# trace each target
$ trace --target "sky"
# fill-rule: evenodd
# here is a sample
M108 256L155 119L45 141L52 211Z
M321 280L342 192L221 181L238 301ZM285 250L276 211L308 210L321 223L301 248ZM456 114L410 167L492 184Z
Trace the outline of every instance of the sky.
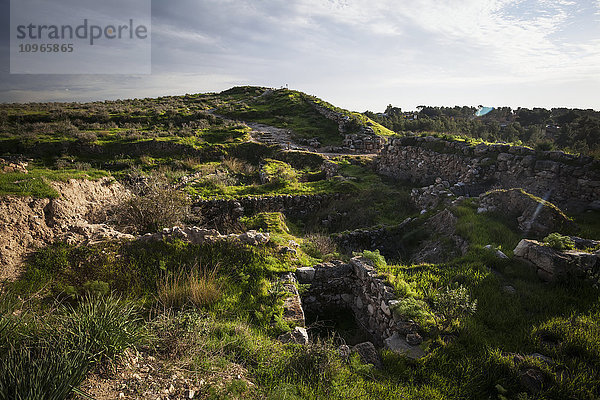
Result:
M388 103L410 111L421 105L455 106L568 107L600 109L600 0L233 0L152 0L151 19L151 75L32 75L10 74L10 23L9 0L0 0L0 102L77 101L152 97L224 90L236 85L285 86L318 96L338 106L357 111L384 111Z

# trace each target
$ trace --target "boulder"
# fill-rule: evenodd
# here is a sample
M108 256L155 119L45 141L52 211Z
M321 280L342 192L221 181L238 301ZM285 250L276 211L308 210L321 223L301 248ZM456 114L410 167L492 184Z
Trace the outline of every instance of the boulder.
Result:
M380 369L383 367L382 361L373 343L369 342L363 342L352 347L351 352L358 354L363 362L367 364L372 364L375 368Z
M556 280L568 275L583 277L588 272L596 272L600 266L598 255L575 250L563 251L558 251L537 241L534 240L522 239L514 250L515 257L523 260L534 266L540 278L546 281Z
M403 338L396 332L390 337L385 339L384 343L386 348L398 354L404 355L412 359L418 359L424 357L425 353L419 346L415 346L411 345Z
M511 189L507 190L493 190L485 193L479 196L479 208L488 212L496 212L502 214L511 215L517 217L519 229L525 233L541 237L545 236L552 232L560 231L566 228L570 228L574 227L574 223L566 217L562 211L551 203L538 198L528 193L521 189Z

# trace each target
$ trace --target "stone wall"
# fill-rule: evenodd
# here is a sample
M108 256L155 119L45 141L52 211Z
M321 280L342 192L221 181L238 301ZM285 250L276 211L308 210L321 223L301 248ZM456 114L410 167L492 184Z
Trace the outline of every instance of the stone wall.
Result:
M432 137L409 137L390 139L381 152L376 164L377 171L382 174L423 186L445 181L461 192L456 194L477 195L490 188L522 188L530 193L550 201L562 207L578 211L588 208L599 208L600 188L600 162L589 157L580 157L556 151L535 151L525 147L502 144L482 144L471 146L463 142L446 140Z
M370 229L361 229L334 234L331 236L342 253L350 254L354 251L373 250L379 250L386 258L393 259L398 259L404 250L402 242L403 236L407 233L406 226L411 222L411 218L408 218L400 224L395 226Z
M343 147L353 152L358 153L365 153L367 154L378 153L382 150L386 143L385 138L373 134L369 135L361 134L348 134L343 141Z
M262 212L282 212L289 216L302 216L316 211L333 200L342 198L343 194L325 194L321 195L298 195L294 196L290 195L266 196L247 197L235 199L224 199L202 200L195 202L192 207L194 213L200 214L205 224L212 225L218 224L223 222L234 221L243 216L250 216Z
M420 339L418 332L419 327L414 323L405 319L393 310L394 305L398 303L392 286L384 280L378 277L377 271L363 257L355 257L348 263L337 261L317 265L313 267L300 268L297 272L299 283L310 284L309 288L302 296L302 302L305 312L318 314L322 310L333 307L352 310L358 323L371 335L373 343L379 346L385 345L389 347L389 343L393 341L396 345L395 350L399 347L410 356L422 356L422 351L418 346Z

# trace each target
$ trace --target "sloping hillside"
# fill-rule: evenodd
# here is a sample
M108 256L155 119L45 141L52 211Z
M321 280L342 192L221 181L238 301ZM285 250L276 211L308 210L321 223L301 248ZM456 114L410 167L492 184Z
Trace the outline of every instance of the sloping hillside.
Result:
M341 109L312 96L287 89L239 87L218 93L88 103L0 104L0 260L4 282L0 299L0 398L191 399L600 399L600 215L594 197L599 186L596 165L576 156L499 144L485 144L415 135L399 138L364 115ZM566 205L578 199L583 206L565 210L547 200L556 198ZM543 196L553 184L556 197Z

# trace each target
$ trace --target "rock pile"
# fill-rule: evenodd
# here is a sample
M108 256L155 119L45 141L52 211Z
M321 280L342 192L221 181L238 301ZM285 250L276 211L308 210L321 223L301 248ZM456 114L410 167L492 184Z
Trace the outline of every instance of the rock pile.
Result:
M10 161L0 158L0 173L11 173L15 172L28 174L28 170L27 169L28 163L23 161Z
M269 233L263 233L252 230L241 234L236 234L222 235L217 231L213 229L205 229L193 226L181 228L176 226L171 228L165 228L161 231L154 233L147 233L138 239L143 242L160 241L176 238L192 244L213 243L219 241L231 240L240 242L240 243L254 246L263 245L269 242L270 238Z

